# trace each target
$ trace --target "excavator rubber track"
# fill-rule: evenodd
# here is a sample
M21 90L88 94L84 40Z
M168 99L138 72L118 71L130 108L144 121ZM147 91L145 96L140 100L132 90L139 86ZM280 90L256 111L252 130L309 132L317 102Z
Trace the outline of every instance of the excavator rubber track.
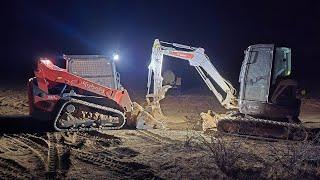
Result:
M105 98L89 97L70 97L61 99L61 100L57 109L56 115L54 119L54 126L55 130L60 131L81 131L102 130L106 130L119 129L123 127L126 122L125 116L123 111L121 108L117 108L112 101L106 101Z
M246 137L256 139L273 139L273 140L277 139L288 140L303 141L308 139L308 133L306 129L301 124L297 123L292 123L263 119L241 114L236 113L227 116L224 118L219 120L217 124L217 128L219 132L226 134L237 136Z

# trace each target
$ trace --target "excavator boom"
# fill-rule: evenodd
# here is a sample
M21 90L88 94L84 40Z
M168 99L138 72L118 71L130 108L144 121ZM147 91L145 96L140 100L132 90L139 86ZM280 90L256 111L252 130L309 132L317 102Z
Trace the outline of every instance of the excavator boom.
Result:
M205 53L203 48L198 48L180 44L175 43L171 43L160 41L156 39L153 46L152 50L151 61L149 65L148 85L148 91L147 98L153 97L154 101L159 101L164 98L165 93L169 87L167 86L162 86L163 79L161 75L163 56L167 56L182 59L188 61L190 65L194 67L200 75L208 87L218 99L222 106L228 109L232 109L237 108L236 91L230 82L223 78L211 62L209 58ZM213 82L225 93L223 94L218 91L213 84ZM153 93L150 91L152 80L153 75Z

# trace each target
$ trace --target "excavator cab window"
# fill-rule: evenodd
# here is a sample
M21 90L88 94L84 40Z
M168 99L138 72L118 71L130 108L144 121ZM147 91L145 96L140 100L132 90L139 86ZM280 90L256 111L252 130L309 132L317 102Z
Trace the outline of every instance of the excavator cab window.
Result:
M268 100L271 72L272 67L273 51L274 46L271 44L259 44L257 45L253 45L248 48L246 52L244 61L243 62L239 78L240 86L240 99L254 101L267 102Z
M241 72L239 77L240 87L240 99L250 100L253 101L268 102L270 97L268 96L274 94L274 93L279 84L279 82L287 77L291 74L291 49L284 47L279 47L275 48L271 43L270 45L253 45L248 48L245 52L245 58L241 68Z
M277 80L277 79L281 79L285 77L288 77L291 73L291 49L289 48L283 47L279 47L277 48L276 48L274 57L272 77L272 85L276 84Z

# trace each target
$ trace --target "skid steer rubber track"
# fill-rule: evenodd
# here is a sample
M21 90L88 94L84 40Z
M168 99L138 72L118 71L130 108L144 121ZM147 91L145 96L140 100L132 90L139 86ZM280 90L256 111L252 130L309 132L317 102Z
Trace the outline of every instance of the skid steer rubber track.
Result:
M251 137L255 139L279 139L290 140L303 141L308 139L308 133L305 128L301 124L297 123L293 123L283 122L271 120L256 118L255 117L238 114L227 115L225 118L219 120L217 126L218 131L227 134L246 137Z
M119 129L123 127L126 121L124 111L121 107L111 100L107 100L103 98L92 96L79 96L74 97L62 98L60 101L54 117L54 126L55 130L60 131L85 131L98 130Z

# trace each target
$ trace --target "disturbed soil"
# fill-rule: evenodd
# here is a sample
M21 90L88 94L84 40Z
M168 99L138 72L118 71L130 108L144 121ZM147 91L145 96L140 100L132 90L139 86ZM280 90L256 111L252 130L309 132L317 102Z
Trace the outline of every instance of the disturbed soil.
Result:
M280 179L317 179L320 175L320 144L317 138L308 141L300 142L280 140L276 141L266 141L222 135L216 132L206 133L201 132L202 123L199 114L210 109L220 113L225 111L212 96L192 94L175 96L168 96L162 103L162 110L168 118L166 130L116 130L112 131L67 133L53 132L47 122L38 122L28 116L28 104L26 88L9 88L0 90L0 127L1 131L0 144L0 179L74 179L87 179L91 178L100 179ZM300 118L307 127L315 128L320 127L320 99L303 99ZM132 94L132 99L143 105L143 94Z

